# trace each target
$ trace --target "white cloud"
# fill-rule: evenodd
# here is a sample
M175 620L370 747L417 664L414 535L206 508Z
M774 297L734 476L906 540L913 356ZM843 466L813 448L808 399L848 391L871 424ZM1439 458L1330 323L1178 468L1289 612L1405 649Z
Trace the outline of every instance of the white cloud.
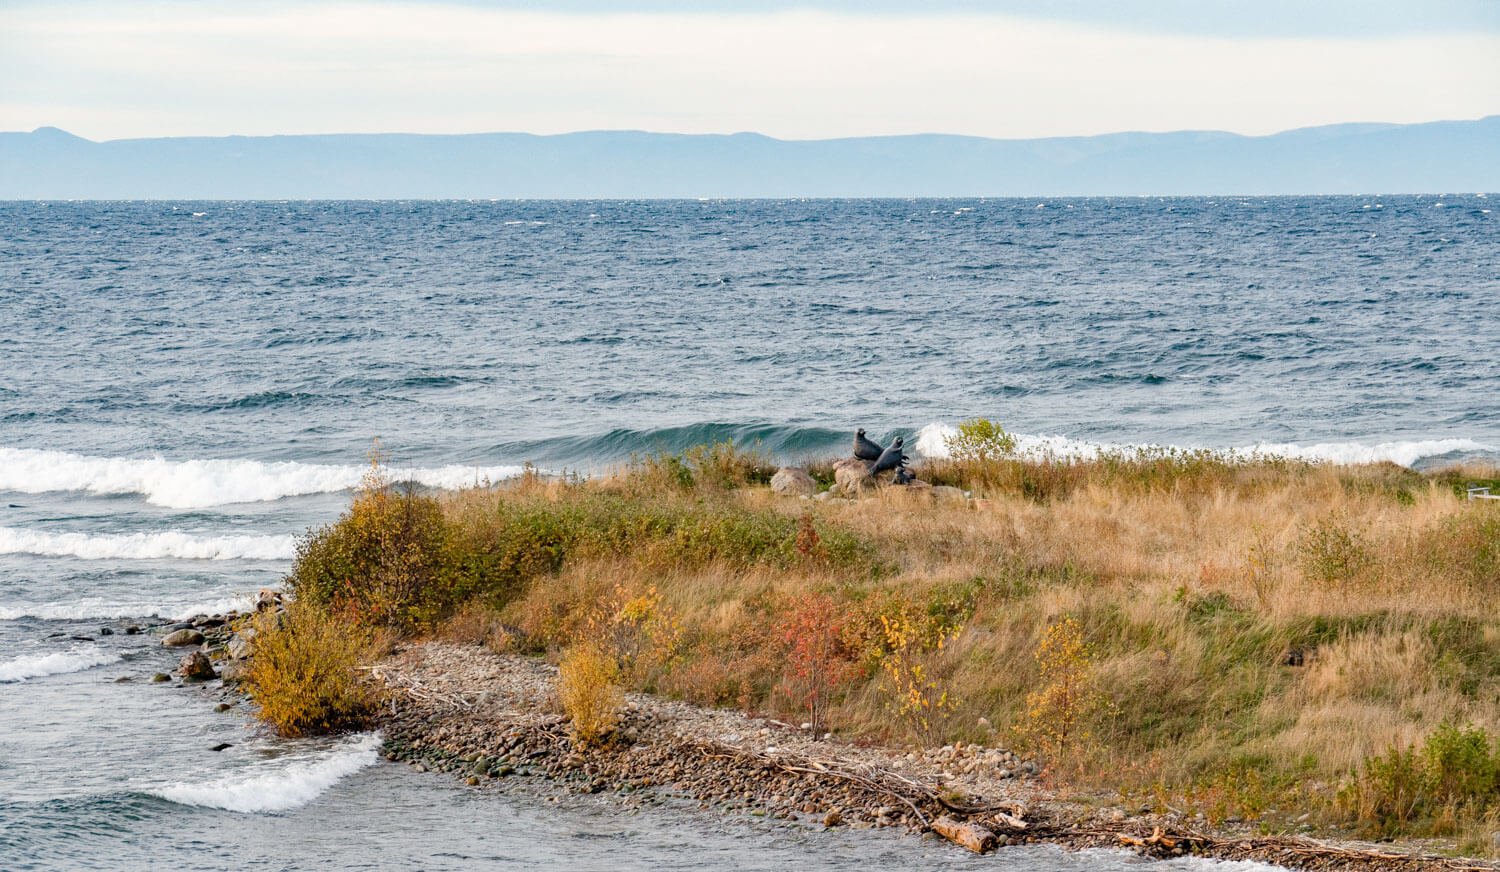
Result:
M93 138L190 134L380 131L447 132L629 128L687 132L754 130L791 139L933 131L1021 137L1142 129L1214 128L1256 133L1345 120L1411 121L1473 117L1500 111L1500 36L1484 33L1346 38L1233 38L1107 30L1096 26L986 15L866 15L805 11L752 14L557 14L464 6L370 3L270 6L197 2L138 5L23 5L0 9L0 130L53 124Z

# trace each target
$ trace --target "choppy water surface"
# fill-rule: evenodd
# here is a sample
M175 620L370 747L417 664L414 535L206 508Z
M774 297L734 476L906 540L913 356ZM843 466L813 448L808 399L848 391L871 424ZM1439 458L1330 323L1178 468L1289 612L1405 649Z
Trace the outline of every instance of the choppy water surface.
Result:
M374 763L373 738L286 744L260 735L239 711L218 715L202 694L144 682L173 659L146 636L98 635L99 627L225 608L282 576L300 532L335 517L377 436L401 473L439 488L507 477L529 460L547 468L597 468L636 453L735 436L791 458L837 451L853 427L918 434L921 448L938 451L944 426L977 414L1001 419L1029 450L1089 451L1104 443L1253 448L1335 461L1384 460L1419 466L1500 455L1500 246L1490 197L1446 197L1001 201L258 203L0 203L0 868L692 868L975 868L1108 870L1130 865L1121 857L1024 850L983 862L890 834L812 833L662 810L633 815L588 800L545 807L530 796L480 796L445 779Z

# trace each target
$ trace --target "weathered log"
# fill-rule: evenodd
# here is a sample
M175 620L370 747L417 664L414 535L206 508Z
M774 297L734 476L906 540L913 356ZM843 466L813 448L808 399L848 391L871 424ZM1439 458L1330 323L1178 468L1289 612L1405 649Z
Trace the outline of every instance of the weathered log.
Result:
M960 822L946 815L933 821L931 826L934 831L957 844L975 853L984 853L996 846L996 836L989 830L977 824Z

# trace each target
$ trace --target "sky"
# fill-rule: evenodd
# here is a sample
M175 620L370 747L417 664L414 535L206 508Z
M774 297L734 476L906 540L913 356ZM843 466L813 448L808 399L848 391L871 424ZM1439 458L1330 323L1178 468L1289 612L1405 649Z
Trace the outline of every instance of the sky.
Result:
M920 0L819 0L751 3L722 0L559 0L555 2L395 2L391 0L314 0L303 2L0 0L0 131L56 126L95 140L160 136L361 132L458 133L504 131L550 133L611 128L690 133L758 132L788 140L933 132L1017 138L1144 130L1215 129L1257 135L1318 124L1475 118L1500 112L1500 0Z

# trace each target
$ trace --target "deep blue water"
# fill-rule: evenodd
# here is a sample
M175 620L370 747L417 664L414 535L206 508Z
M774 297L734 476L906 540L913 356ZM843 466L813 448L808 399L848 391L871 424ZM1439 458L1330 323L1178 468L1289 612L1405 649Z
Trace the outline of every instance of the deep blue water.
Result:
M517 869L546 860L529 842L473 840L483 820L534 829L540 816L521 799L475 801L462 788L369 763L363 745L278 743L194 693L140 683L170 660L147 636L68 639L151 615L183 615L229 603L281 577L297 533L335 517L376 436L398 472L441 487L503 477L523 463L592 470L637 453L733 436L790 458L840 451L851 429L915 434L935 451L944 426L978 414L1000 420L1034 450L1149 443L1270 450L1335 461L1388 460L1415 466L1500 457L1500 239L1490 197L1438 197L650 202L0 203L0 868L148 867L161 855L184 868L292 868L308 864L308 840L329 829L356 828L380 856L327 846L332 867L453 868L441 845ZM568 832L604 831L585 863L633 850L642 868L689 866L703 856L763 856L762 868L854 866L867 844L705 825L674 835L672 818L621 818L589 806L547 824ZM949 864L952 856L896 840L889 865ZM1060 868L1057 856L1013 855L1014 868ZM397 828L413 841L400 851L387 844ZM1091 857L1076 868L1109 869L1116 861ZM206 752L218 740L236 742L234 754Z

